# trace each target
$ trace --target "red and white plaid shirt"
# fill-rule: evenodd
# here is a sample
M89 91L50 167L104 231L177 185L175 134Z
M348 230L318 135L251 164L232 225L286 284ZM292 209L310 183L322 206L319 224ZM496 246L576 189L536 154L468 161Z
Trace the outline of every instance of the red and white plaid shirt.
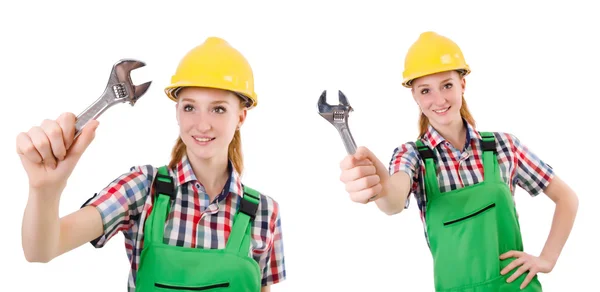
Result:
M467 129L467 139L463 150L456 149L447 141L430 125L421 140L428 147L435 153L438 183L442 193L475 184L483 181L483 172L481 136L473 127L463 119ZM533 153L516 137L512 134L500 132L494 132L498 163L502 179L509 186L513 196L517 185L526 191L532 196L536 196L547 187L554 175L552 168ZM421 218L424 228L425 237L429 245L425 218L427 197L424 191L424 184L425 168L414 141L403 144L395 149L389 165L389 171L391 175L399 171L405 171L412 180L411 192L415 198L421 213ZM408 208L410 200L407 200L405 208Z
M224 249L231 230L233 217L243 195L241 178L229 162L230 177L221 194L211 203L202 185L196 178L188 159L186 155L170 173L174 180L176 198L167 220L164 239L167 244L191 248ZM131 167L130 171L120 176L86 202L82 207L89 205L96 207L102 218L104 229L104 234L90 243L95 247L102 248L117 232L122 232L125 239L125 247L131 266L127 289L133 292L144 238L143 227L153 203L153 196L149 195L152 182L159 168L149 165ZM280 215L278 203L270 197L261 194L259 207L253 225L251 250L249 254L258 262L262 275L262 286L271 285L284 280L286 276Z

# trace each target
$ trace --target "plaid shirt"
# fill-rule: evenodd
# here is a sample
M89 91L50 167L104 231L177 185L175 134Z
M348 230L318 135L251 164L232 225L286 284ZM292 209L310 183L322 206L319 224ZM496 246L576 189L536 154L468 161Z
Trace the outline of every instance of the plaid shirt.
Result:
M480 144L481 136L473 127L463 119L467 129L467 137L463 152L458 150L448 142L430 125L421 140L427 146L432 149L435 155L438 181L441 193L483 182L483 164L481 159L483 152ZM513 196L517 185L533 196L541 193L551 180L554 175L552 168L533 153L512 134L499 132L494 132L496 143L498 163L502 179L509 187ZM415 142L408 142L395 149L389 165L389 171L391 175L399 171L405 171L411 179L411 192L414 196L420 210L426 240L429 245L426 226L426 202L427 198L424 192L424 184L425 168L418 152ZM410 200L407 200L405 208L408 208Z
M196 178L188 159L186 155L170 173L174 180L176 199L167 219L164 239L167 244L191 248L224 249L232 226L232 221L243 194L242 184L239 175L229 162L230 177L221 194L211 203L202 185ZM154 201L149 191L154 177L159 169L150 165L131 167L130 172L121 175L82 206L91 205L99 211L103 220L104 234L90 243L95 247L102 248L117 232L122 232L125 239L125 247L131 266L128 284L129 291L135 291L135 281L143 245L143 227ZM261 194L260 204L253 225L251 250L249 252L259 265L262 275L262 286L269 285L282 281L286 277L279 206L277 202L269 197Z

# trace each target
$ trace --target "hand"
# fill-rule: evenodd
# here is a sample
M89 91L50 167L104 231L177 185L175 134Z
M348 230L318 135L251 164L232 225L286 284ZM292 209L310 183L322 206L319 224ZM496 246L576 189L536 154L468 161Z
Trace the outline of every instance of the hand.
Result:
M522 289L526 287L533 278L538 272L549 273L553 268L553 264L550 260L540 257L533 256L521 251L516 251L512 250L501 255L500 258L502 260L510 258L516 258L512 262L501 271L501 274L504 275L515 268L520 266L518 270L512 275L507 280L508 284L512 282L526 271L530 271L523 282L520 287Z
M359 147L354 155L349 155L344 158L340 164L341 173L340 180L344 183L352 201L365 204L369 202L380 195L383 189L382 185L389 175L386 168L376 157L370 150L365 147Z
M66 186L66 182L77 162L94 137L98 122L95 120L90 121L83 129L81 135L74 141L76 117L71 113L64 113L56 120L44 120L40 127L32 127L27 133L23 132L17 136L17 152L29 179L29 184L31 188L42 189L49 191Z

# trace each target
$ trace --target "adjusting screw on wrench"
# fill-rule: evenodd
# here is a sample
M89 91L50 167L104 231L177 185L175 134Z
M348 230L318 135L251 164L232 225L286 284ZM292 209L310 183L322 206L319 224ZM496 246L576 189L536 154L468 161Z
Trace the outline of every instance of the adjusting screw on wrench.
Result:
M318 111L321 116L335 127L341 137L346 150L348 154L355 154L357 147L348 125L348 121L349 115L353 110L352 106L350 105L346 96L340 90L338 93L339 105L331 105L327 103L326 94L326 90L324 90L319 98L317 105ZM377 197L377 194L369 199L370 202Z
M109 108L116 104L129 102L131 106L134 106L141 96L145 94L150 86L151 81L138 85L134 85L131 79L130 72L146 65L144 62L133 59L122 59L113 65L106 88L102 95L91 105L78 115L75 127L76 131L74 139L79 136L83 127L90 121L96 119Z

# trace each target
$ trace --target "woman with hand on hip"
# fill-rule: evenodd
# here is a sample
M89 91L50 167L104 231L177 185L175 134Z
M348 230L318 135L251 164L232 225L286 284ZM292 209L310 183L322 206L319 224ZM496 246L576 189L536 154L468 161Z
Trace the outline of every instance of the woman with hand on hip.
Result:
M23 250L29 262L47 262L87 242L98 248L102 247L119 231L125 236L127 253L131 266L128 287L129 291L176 291L185 290L252 291L269 291L270 285L286 279L279 208L277 201L242 184L240 176L243 169L240 129L246 118L247 111L257 105L252 69L242 54L221 38L211 37L185 55L172 78L172 82L165 90L167 96L175 102L176 117L179 125L179 138L172 152L170 164L160 167L148 165L134 167L114 180L100 192L85 202L81 209L62 218L58 217L58 202L70 175L81 156L93 139L98 122L91 120L74 142L75 116L70 113L64 114L54 121L47 121L17 137L17 150L29 178L29 197L23 220ZM160 124L164 116L149 119L149 125ZM147 143L166 138L157 133Z
M410 88L414 99L421 111L419 138L414 142L408 142L396 148L388 168L367 148L359 147L354 155L347 156L341 163L341 179L353 201L364 203L374 201L379 209L389 215L400 213L404 208L408 208L409 194L414 194L421 213L426 238L433 257L435 291L543 291L536 273L548 273L553 269L572 228L578 205L577 195L555 174L553 169L538 157L513 134L501 132L480 132L475 129L475 123L463 96L466 83L465 78L470 72L461 50L452 40L433 32L424 32L410 48L405 58L403 86ZM529 255L524 250L513 196L517 185L533 196L543 192L557 204L550 235L540 256Z

